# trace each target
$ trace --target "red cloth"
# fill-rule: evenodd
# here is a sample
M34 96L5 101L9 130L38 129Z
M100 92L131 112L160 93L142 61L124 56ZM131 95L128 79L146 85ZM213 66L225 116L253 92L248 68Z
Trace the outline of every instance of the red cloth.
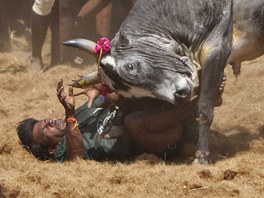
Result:
M106 85L104 84L102 84L101 87L101 93L104 97L105 96L108 94L113 92L113 90Z

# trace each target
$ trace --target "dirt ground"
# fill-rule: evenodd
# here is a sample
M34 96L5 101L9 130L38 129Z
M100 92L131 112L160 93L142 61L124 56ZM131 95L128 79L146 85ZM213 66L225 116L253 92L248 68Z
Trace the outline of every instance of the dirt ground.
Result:
M51 68L45 73L35 73L29 70L29 47L22 39L13 43L15 51L0 54L0 197L87 197L130 197L141 198L179 197L264 197L264 138L264 99L264 69L263 65L264 57L243 64L242 73L237 81L233 75L229 66L226 70L228 79L223 97L223 105L215 109L215 118L211 128L210 137L210 150L214 162L208 165L195 165L188 163L192 160L194 145L186 146L180 160L168 161L161 160L150 155L141 156L130 162L123 163L119 162L102 162L78 160L73 162L55 163L38 161L20 146L16 132L16 124L23 119L30 117L43 118L48 117L63 118L63 109L57 100L55 90L57 81L62 78L67 83L70 79L77 78L77 74L85 74L89 71L95 69L95 64L81 68L64 65L59 65ZM48 48L45 49L45 62L49 62ZM87 99L80 96L77 100L77 105Z

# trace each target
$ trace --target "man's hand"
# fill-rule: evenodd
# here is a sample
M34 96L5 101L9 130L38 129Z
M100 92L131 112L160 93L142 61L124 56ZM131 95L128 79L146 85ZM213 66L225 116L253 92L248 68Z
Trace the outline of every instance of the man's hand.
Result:
M70 85L69 87L68 94L65 94L64 90L63 81L62 79L58 82L57 87L57 96L60 102L63 106L65 110L66 118L70 117L74 117L75 103L75 101L73 93L73 89Z
M92 108L91 107L94 101L100 94L100 90L94 86L92 86L85 89L83 89L78 93L74 94L74 96L82 95L82 94L87 96L88 100L88 105L87 103L88 108Z

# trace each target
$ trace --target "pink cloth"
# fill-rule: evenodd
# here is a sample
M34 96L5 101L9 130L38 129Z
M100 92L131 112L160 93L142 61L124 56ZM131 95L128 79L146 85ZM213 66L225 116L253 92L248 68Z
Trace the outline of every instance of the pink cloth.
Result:
M105 54L109 52L111 48L111 44L110 40L104 37L102 37L97 43L96 47L95 48L95 53L100 53L100 52L102 48L102 53Z

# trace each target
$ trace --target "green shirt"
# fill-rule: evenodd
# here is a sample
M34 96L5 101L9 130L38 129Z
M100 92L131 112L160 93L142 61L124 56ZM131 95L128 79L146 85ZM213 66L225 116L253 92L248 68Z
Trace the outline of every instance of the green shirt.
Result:
M123 159L128 157L129 155L130 146L132 142L131 138L127 134L117 139L106 139L102 138L100 134L97 132L98 124L99 120L105 117L109 111L108 107L107 109L100 108L103 104L104 100L104 96L99 96L95 101L92 107L90 108L87 107L87 103L85 103L77 109L75 111L75 115L79 125L78 126L82 134L85 150L85 158L88 159L100 160L113 159ZM57 149L53 158L57 161L64 162L67 158L66 141L66 137L64 136Z

